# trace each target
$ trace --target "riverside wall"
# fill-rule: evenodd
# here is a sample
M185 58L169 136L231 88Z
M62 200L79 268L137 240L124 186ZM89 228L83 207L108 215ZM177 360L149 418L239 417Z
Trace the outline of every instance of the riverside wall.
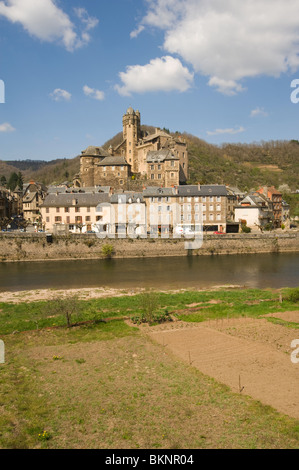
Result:
M106 251L108 245L113 248L112 258L130 258L178 256L204 256L238 254L271 253L282 253L299 252L299 232L287 233L240 234L210 235L205 234L202 247L194 250L185 250L185 239L117 239L99 239L93 234L88 234L61 236L52 236L52 243L45 233L0 233L0 262L84 259L103 259L109 256Z

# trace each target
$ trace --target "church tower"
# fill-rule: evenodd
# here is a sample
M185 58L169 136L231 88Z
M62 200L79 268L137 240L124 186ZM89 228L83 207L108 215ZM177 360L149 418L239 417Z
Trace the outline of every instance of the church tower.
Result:
M139 110L134 111L130 106L127 111L123 118L123 137L126 142L126 158L127 162L131 165L131 169L133 173L138 171L137 151L136 148L138 142L141 137L140 114Z

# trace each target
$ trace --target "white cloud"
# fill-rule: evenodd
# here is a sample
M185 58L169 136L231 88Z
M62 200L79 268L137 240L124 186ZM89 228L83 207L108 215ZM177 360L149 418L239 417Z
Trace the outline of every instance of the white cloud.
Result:
M76 32L76 28L66 13L56 5L56 0L6 0L0 2L0 17L2 16L14 23L21 23L25 30L30 34L43 41L50 42L61 42L68 51L72 51L87 44L90 40L90 35L86 32L97 25L98 21L94 18L89 17L85 9L81 9L81 12L75 11L76 15L85 26L80 35Z
M163 48L170 54L177 54L185 61L191 64L196 72L209 78L209 86L215 86L219 92L231 95L244 90L240 82L245 78L263 75L276 77L283 73L294 72L299 68L299 0L147 0L149 10L138 26L159 28L165 31Z
M258 108L253 109L250 114L250 117L255 117L259 116L266 117L268 116L268 113L263 109L265 108L256 107Z
M180 60L166 55L165 57L153 59L146 65L127 66L126 72L122 72L119 74L120 78L123 83L123 86L116 85L115 89L123 96L129 96L133 93L139 93L163 91L178 91L183 92L191 87L193 80L193 75L187 68L183 66Z
M10 123L2 123L4 124L0 124L0 131L1 133L5 133L12 132L16 130Z
M130 33L130 37L132 38L136 38L145 28L143 25L139 25L139 27L134 30Z
M68 91L61 89L58 88L54 90L50 95L54 101L70 101L72 95Z
M245 128L241 126L238 128L231 128L221 129L217 129L214 131L207 131L207 134L211 136L224 134L228 134L232 135L244 132L245 130Z
M234 80L228 80L222 79L215 77L211 77L208 83L210 85L208 86L213 86L221 93L229 96L233 96L239 92L245 91L246 89L242 87L239 83Z
M104 100L105 96L104 92L102 91L91 88L89 86L85 85L83 88L83 91L86 96L90 96L92 98L96 100Z

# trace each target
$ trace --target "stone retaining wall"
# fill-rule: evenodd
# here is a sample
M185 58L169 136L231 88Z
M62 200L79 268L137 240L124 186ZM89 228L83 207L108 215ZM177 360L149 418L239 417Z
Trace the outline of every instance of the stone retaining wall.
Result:
M45 233L0 233L0 261L20 261L78 259L93 259L106 257L102 247L109 245L113 247L113 257L120 258L178 256L196 255L194 256L206 255L239 254L285 252L299 252L299 232L289 233L245 234L205 235L202 248L189 251L185 249L185 239L135 239L99 239L93 234L89 234L62 236L52 236L52 243L48 242Z

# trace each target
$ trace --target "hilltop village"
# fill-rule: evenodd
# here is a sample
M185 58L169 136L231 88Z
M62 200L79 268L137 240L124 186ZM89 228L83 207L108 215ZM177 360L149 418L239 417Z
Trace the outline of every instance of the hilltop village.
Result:
M223 185L188 185L189 165L187 144L181 136L174 137L163 130L156 128L153 134L142 132L140 112L129 108L123 117L123 140L114 149L111 145L107 151L101 147L90 146L80 153L80 170L71 183L46 187L41 183L30 181L12 191L0 186L0 230L20 229L51 232L58 234L96 232L99 225L108 233L130 233L137 235L145 235L151 229L158 235L166 231L173 233L179 226L183 234L186 227L192 230L197 225L202 224L204 231L220 234L244 231L261 231L265 229L290 228L290 219L289 206L282 198L282 194L275 187L262 187L255 191L246 194L237 188ZM122 219L124 212L126 217Z

